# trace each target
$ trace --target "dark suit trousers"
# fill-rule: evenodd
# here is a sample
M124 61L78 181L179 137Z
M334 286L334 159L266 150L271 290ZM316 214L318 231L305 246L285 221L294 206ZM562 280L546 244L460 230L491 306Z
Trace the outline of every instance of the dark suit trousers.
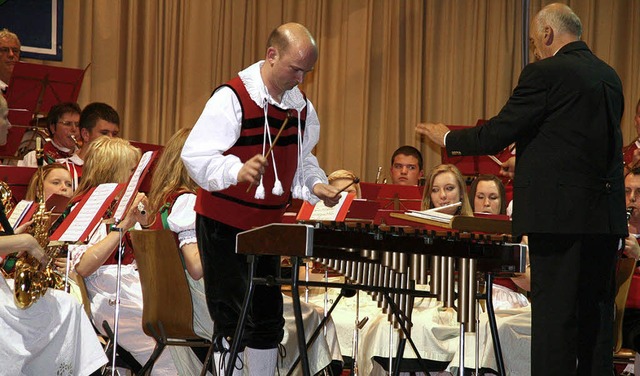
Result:
M196 223L196 232L203 268L206 299L209 311L214 323L214 336L233 337L241 311L247 286L249 282L247 256L235 253L236 235L240 230L203 216L197 214ZM240 351L246 346L258 349L276 348L284 336L283 300L279 284L275 286L256 285L249 309ZM256 276L276 275L279 270L280 258L276 256L260 256L257 261Z
M614 281L615 264L619 238L609 235L583 235L529 234L532 290L532 376L572 375L589 376L612 375Z

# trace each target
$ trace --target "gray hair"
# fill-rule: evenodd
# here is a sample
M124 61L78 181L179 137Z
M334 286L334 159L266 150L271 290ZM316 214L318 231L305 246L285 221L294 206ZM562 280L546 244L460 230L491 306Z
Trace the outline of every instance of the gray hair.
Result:
M557 33L566 33L574 36L580 39L582 35L582 26L580 18L576 15L570 7L564 4L554 3L543 8L537 15L537 25L539 33L543 33L545 26L550 26Z
M22 46L21 45L21 43L17 35L6 28L2 28L4 29L0 30L0 39L9 39L17 41L18 45Z

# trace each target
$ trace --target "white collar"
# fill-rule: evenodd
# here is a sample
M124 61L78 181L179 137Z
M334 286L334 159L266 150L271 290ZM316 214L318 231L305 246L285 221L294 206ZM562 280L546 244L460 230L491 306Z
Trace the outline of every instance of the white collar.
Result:
M260 70L265 61L263 60L257 62L238 73L251 98L259 107L263 108L263 104L265 99L271 104L285 110L290 109L295 109L299 112L303 110L306 105L306 100L297 86L287 91L283 94L281 102L279 103L272 98L268 91L260 73Z

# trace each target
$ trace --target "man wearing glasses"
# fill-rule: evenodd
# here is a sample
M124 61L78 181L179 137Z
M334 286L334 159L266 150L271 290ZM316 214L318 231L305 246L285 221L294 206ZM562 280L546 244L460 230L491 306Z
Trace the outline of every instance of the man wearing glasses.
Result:
M21 45L18 36L5 28L5 29L0 30L0 90L3 94L6 93L15 64L17 63L20 57L20 51Z

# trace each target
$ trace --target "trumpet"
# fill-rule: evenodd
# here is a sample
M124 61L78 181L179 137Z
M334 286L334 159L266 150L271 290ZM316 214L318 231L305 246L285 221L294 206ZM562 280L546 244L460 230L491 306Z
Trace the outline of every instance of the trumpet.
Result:
M81 148L83 143L77 139L75 135L70 135L70 137L73 141L77 149L79 149Z

